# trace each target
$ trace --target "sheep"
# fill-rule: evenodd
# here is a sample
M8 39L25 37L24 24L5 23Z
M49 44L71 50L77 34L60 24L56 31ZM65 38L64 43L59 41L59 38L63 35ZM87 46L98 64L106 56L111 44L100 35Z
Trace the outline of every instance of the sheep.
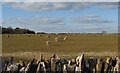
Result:
M47 36L47 38L50 38L50 36Z
M46 41L46 45L49 46L50 45L50 41Z
M68 38L66 37L65 36L63 40L66 40Z
M55 42L58 42L58 37L55 37Z

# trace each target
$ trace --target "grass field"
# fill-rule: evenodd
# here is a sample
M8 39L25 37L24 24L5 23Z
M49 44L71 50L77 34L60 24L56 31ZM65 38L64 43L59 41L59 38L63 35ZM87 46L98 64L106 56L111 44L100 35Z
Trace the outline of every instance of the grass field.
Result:
M46 54L46 55L50 56L54 53L58 54L59 55L71 56L75 56L82 53L86 53L88 55L93 55L104 56L117 55L118 51L118 35L116 34L66 34L62 35L48 34L40 34L30 35L30 37L29 38L29 34L23 34L19 35L15 34L3 34L2 37L2 48L3 56L12 56L10 55L17 57L24 57L29 56L29 58L31 57L35 57L40 56L40 54L41 52ZM67 37L68 39L64 41L65 40L60 40L59 42L55 42L55 36ZM46 46L46 41L50 41L51 42L50 46ZM50 36L50 38L46 37L49 36Z

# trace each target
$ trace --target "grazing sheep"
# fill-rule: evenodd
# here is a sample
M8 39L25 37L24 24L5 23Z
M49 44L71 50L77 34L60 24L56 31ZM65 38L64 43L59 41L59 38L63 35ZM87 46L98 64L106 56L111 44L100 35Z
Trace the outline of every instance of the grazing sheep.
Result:
M46 41L46 45L49 46L50 45L50 41Z
M58 37L55 37L55 42L58 42Z
M50 36L47 36L47 38L50 38Z
M68 38L66 37L65 36L63 40L66 40Z

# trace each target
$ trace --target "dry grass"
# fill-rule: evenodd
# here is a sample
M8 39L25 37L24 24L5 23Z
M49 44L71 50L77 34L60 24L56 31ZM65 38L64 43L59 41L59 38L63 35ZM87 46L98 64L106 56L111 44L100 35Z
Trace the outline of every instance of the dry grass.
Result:
M74 34L58 35L50 35L52 34L48 35L52 38L47 38L48 34L42 35L30 35L30 38L29 35L25 34L24 35L22 34L18 36L17 34L4 34L6 35L2 35L2 46L3 56L7 57L8 56L14 56L20 58L25 57L23 58L28 58L38 57L36 58L40 57L40 53L44 53L45 57L50 56L54 53L55 53L60 56L69 56L74 57L82 53L84 53L88 56L94 55L99 56L114 56L118 54L118 35L112 34ZM59 36L66 37L64 36L68 37L68 39L64 41L62 39L61 41L56 43L54 39L56 37L54 36ZM50 46L46 46L46 41L51 41L51 45ZM9 36L11 37L8 37Z

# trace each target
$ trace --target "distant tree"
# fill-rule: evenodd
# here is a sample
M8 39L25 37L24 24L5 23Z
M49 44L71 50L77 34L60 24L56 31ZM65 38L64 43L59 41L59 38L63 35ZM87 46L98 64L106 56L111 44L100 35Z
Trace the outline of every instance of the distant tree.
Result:
M13 33L13 28L11 27L7 27L9 28L2 28L2 34L6 34L4 33L9 34L13 34L14 32Z
M18 27L17 27L14 29L10 27L6 28L2 27L2 34L35 34L35 31L32 31L28 29L22 29Z
M69 33L57 33L61 35L61 34L64 35Z
M30 34L35 34L35 31L32 31L27 29L27 33Z
M21 29L18 27L14 28L17 29Z
M37 34L47 34L44 32L37 32Z

